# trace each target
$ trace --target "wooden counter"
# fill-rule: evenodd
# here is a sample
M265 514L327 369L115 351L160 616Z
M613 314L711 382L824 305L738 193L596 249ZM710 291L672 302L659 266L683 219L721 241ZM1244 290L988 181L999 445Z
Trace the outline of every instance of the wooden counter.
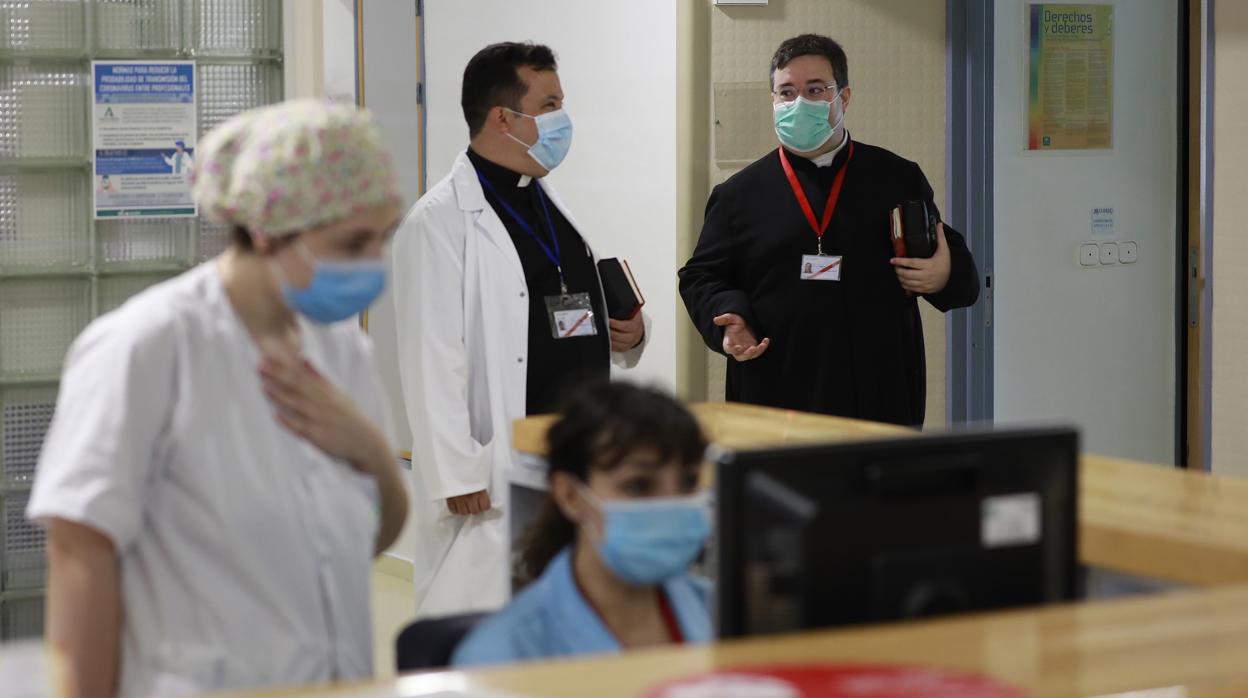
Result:
M1202 585L1248 583L1248 480L1088 455L1081 460L1080 539L1081 557L1084 564L1178 583ZM902 427L732 403L703 403L690 405L714 443L729 448L741 448L904 436L918 433ZM543 415L516 421L513 434L515 448L523 453L545 455L546 431L555 418Z
M898 437L918 434L914 430L898 426L735 403L697 403L689 405L712 442L723 447L736 449L860 439ZM546 431L557 418L551 414L517 420L513 427L513 448L523 453L544 456L547 450Z
M1084 456L1081 469L1080 536L1081 557L1086 564L1185 584L1208 585L1248 583L1248 480L1097 456Z
M1130 698L1225 698L1248 695L1248 506L1248 481L1086 455L1081 468L1081 555L1088 564L1180 582L1219 586L1116 601L1102 601L932 621L753 639L692 648L666 648L613 657L533 664L506 668L413 675L393 681L331 689L253 694L270 698L307 695L346 698L441 696L540 696L544 698L634 698L669 680L714 670L762 664L813 662L910 664L977 673L1026 689L1031 696L1086 696ZM909 435L916 432L897 427L741 405L703 404L692 406L714 443L735 448ZM514 436L518 451L544 455L549 416L518 421Z
M535 664L504 669L427 674L347 689L261 694L273 698L284 695L336 696L358 698L389 696L530 696L548 698L635 698L664 681L705 671L765 663L818 662L860 662L913 664L979 673L1027 689L1032 697L1069 696L1106 696L1149 690L1129 698L1204 698L1248 695L1248 586L1174 592L1165 595L966 617L950 620L756 639L695 648L651 650L618 657Z

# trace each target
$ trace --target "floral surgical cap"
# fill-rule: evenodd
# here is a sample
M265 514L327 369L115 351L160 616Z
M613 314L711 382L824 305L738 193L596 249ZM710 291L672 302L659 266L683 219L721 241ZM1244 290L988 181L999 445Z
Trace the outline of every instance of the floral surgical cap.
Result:
M248 111L233 117L206 135L198 145L192 177L194 195L207 219L268 237L320 227L384 203L400 203L393 162L369 113L355 107L314 100L296 100Z

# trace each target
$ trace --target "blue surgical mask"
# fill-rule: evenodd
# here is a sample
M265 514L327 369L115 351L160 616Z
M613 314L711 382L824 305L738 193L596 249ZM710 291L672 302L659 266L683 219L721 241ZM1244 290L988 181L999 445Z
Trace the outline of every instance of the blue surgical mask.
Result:
M538 130L538 141L531 145L508 133L506 135L527 148L530 156L547 171L552 171L563 161L570 149L573 132L572 124L566 112L562 109L534 116L508 109L514 114L534 119Z
M603 515L604 529L598 536L598 553L609 570L624 582L639 586L649 586L661 583L685 572L704 548L711 531L709 498L704 494L682 497L652 498L600 501L582 484L581 492Z
M316 259L299 240L296 244L313 271L311 282L305 288L295 288L279 277L281 292L288 307L314 321L327 324L340 321L365 311L386 287L386 269L382 260L325 261Z
M839 115L834 125L829 119L833 102L813 101L801 96L790 102L781 102L774 105L775 130L780 141L783 145L796 152L807 153L817 150L828 142L839 132L844 120L844 110L838 109ZM840 102L839 92L834 102Z

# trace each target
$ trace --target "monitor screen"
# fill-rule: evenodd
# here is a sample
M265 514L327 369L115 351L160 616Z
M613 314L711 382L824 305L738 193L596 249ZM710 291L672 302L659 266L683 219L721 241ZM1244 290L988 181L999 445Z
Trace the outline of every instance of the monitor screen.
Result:
M1079 594L1076 535L1078 434L1069 428L968 433L723 453L716 456L716 540L713 562L717 579L717 621L720 638L930 616L1072 600Z

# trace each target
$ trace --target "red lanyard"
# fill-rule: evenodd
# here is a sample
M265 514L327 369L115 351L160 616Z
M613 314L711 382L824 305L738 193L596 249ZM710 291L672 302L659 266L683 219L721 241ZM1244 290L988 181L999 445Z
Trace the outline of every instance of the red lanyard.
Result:
M848 167L853 155L853 141L848 144L849 151L846 160L835 177L823 212L822 221L817 221L810 203L796 176L783 147L779 148L780 159L787 178L798 202L808 222L818 239L818 254L822 255L822 238L829 225L834 211L838 203L842 187Z
M674 609L663 586L659 585L655 590L661 618L670 639L675 644L685 644L685 637ZM584 599L587 606L591 609L618 644L622 644L612 629L607 626L604 616L594 605L585 592L574 571L572 577L580 596Z
M679 624L677 617L664 589L661 586L656 589L660 611L665 627L672 642L676 644L684 644L684 636Z

